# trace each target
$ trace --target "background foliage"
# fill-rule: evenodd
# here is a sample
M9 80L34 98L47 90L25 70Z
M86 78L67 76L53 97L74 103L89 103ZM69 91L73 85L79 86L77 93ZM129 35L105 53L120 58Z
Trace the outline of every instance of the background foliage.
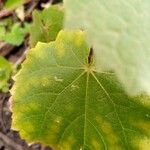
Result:
M10 78L12 71L12 66L6 59L1 56L0 57L0 90L4 91L2 92L7 92L9 88L9 84L7 83Z
M42 11L42 12L35 10L33 13L33 23L31 27L31 45L34 46L36 45L38 41L45 42L49 42L55 40L56 37L58 33L63 27L63 22L64 14L62 6L54 6L52 7L51 7Z

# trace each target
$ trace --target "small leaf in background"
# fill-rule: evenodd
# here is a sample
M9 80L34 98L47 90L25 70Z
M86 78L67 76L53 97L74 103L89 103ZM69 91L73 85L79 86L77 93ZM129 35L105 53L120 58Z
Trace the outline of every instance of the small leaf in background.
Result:
M32 24L30 33L31 35L31 46L35 46L38 41L43 42L49 42L55 40L56 37L59 31L63 28L63 25L64 13L62 8L63 7L55 5L57 6L52 6L48 8L43 10L44 11L39 11L35 10L33 13L33 24Z
M20 6L26 2L27 1L29 0L4 0L7 2L4 3L4 7L7 9L14 9Z
M89 57L89 48L86 42L84 32L80 31L73 32L61 31L58 36L55 42L45 43L38 43L36 47L30 50L27 55L27 58L23 64L21 70L16 77L16 81L12 91L11 90L12 96L13 128L20 131L21 136L29 142L37 141L53 147L53 149L70 150L148 150L150 146L150 97L144 96L132 98L126 95L122 87L118 82L114 74L109 72L98 72L91 60L92 57ZM88 57L90 61L88 62Z
M10 28L13 24L13 22L12 17L8 17L6 18L1 20L0 23L0 27L3 26L8 28L9 30Z
M8 79L9 81L12 71L12 66L4 57L0 56L0 91L4 92L8 92L9 88Z
M137 0L88 0L64 0L65 10L65 23L66 27L77 28L81 28L87 31L88 37L90 44L94 46L95 51L96 61L96 66L99 71L104 70L114 70L117 75L119 79L123 84L127 92L132 95L137 94L144 91L150 94L150 41L150 0L143 0L145 1Z
M0 40L2 40L11 44L14 45L18 46L22 44L24 40L25 35L29 32L30 28L30 24L26 23L25 22L23 27L21 27L20 23L17 23L13 24L13 25L10 31L6 31L6 29L4 32L5 27L4 26L0 26L0 34L1 32L0 36Z
M2 35L5 35L5 27L4 26L0 26L0 40L2 37Z

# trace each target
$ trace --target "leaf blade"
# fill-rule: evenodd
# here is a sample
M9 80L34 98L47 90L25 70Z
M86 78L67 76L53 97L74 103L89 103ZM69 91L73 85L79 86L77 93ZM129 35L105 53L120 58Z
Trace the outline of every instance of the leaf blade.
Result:
M119 149L117 150L128 149L140 149L143 145L146 146L146 140L149 140L150 136L149 130L150 118L148 117L150 114L150 105L148 105L148 101L144 101L145 97L144 95L140 102L139 102L138 98L132 98L126 95L121 86L117 81L113 73L103 72L100 73L95 71L94 64L89 67L88 60L89 48L85 39L85 34L81 31L75 32L61 31L55 41L48 44L40 43L34 48L30 50L27 56L27 59L24 63L21 71L16 78L17 80L12 91L13 99L12 107L13 113L13 127L20 130L22 137L27 139L29 142L36 141L52 146L55 149L103 149ZM19 88L24 82L24 89Z

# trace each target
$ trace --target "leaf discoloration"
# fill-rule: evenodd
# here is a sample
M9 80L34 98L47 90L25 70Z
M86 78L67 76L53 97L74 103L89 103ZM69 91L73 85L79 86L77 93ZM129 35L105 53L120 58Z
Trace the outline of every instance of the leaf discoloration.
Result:
M145 115L149 116L150 109L145 100L149 100L148 96L142 96L143 101L145 101L144 105L139 101L139 97L128 97L117 80L114 74L107 72L99 72L95 69L94 58L93 59L93 63L89 65L87 61L89 54L89 47L86 42L86 38L82 43L78 43L78 37L84 35L79 39L85 39L84 32L81 35L81 31L61 31L58 36L55 42L51 42L48 44L39 43L35 48L30 50L26 60L23 64L22 69L16 77L16 82L13 88L12 93L13 128L19 129L22 136L30 142L34 141L49 145L55 149L66 150L88 149L117 150L138 150L142 147L133 141L133 138L142 142L146 148L147 142L142 137L146 138L148 139L150 135L148 125L149 127L150 119ZM60 42L62 45L63 43L64 55L59 56L58 51ZM24 124L25 121L32 124L32 130L29 132ZM21 87L23 82L25 87L22 90ZM46 81L44 85L42 86L43 81Z

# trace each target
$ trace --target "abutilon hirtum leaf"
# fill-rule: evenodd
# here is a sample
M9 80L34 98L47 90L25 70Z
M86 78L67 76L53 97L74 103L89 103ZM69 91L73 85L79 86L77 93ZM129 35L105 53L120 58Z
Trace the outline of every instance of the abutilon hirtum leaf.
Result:
M97 72L95 65L95 56L92 60L92 52L88 63L90 47L87 44L85 39L86 37L84 32L80 31L60 31L57 37L56 41L48 43L38 43L35 48L31 49L27 54L27 58L23 64L21 70L16 77L16 82L11 92L12 94L12 107L13 117L12 127L20 132L21 136L29 142L39 142L50 146L55 150L134 150L148 150L150 146L150 105L148 96L141 95L141 96L132 98L126 95L126 94L117 80L114 73L110 72Z

